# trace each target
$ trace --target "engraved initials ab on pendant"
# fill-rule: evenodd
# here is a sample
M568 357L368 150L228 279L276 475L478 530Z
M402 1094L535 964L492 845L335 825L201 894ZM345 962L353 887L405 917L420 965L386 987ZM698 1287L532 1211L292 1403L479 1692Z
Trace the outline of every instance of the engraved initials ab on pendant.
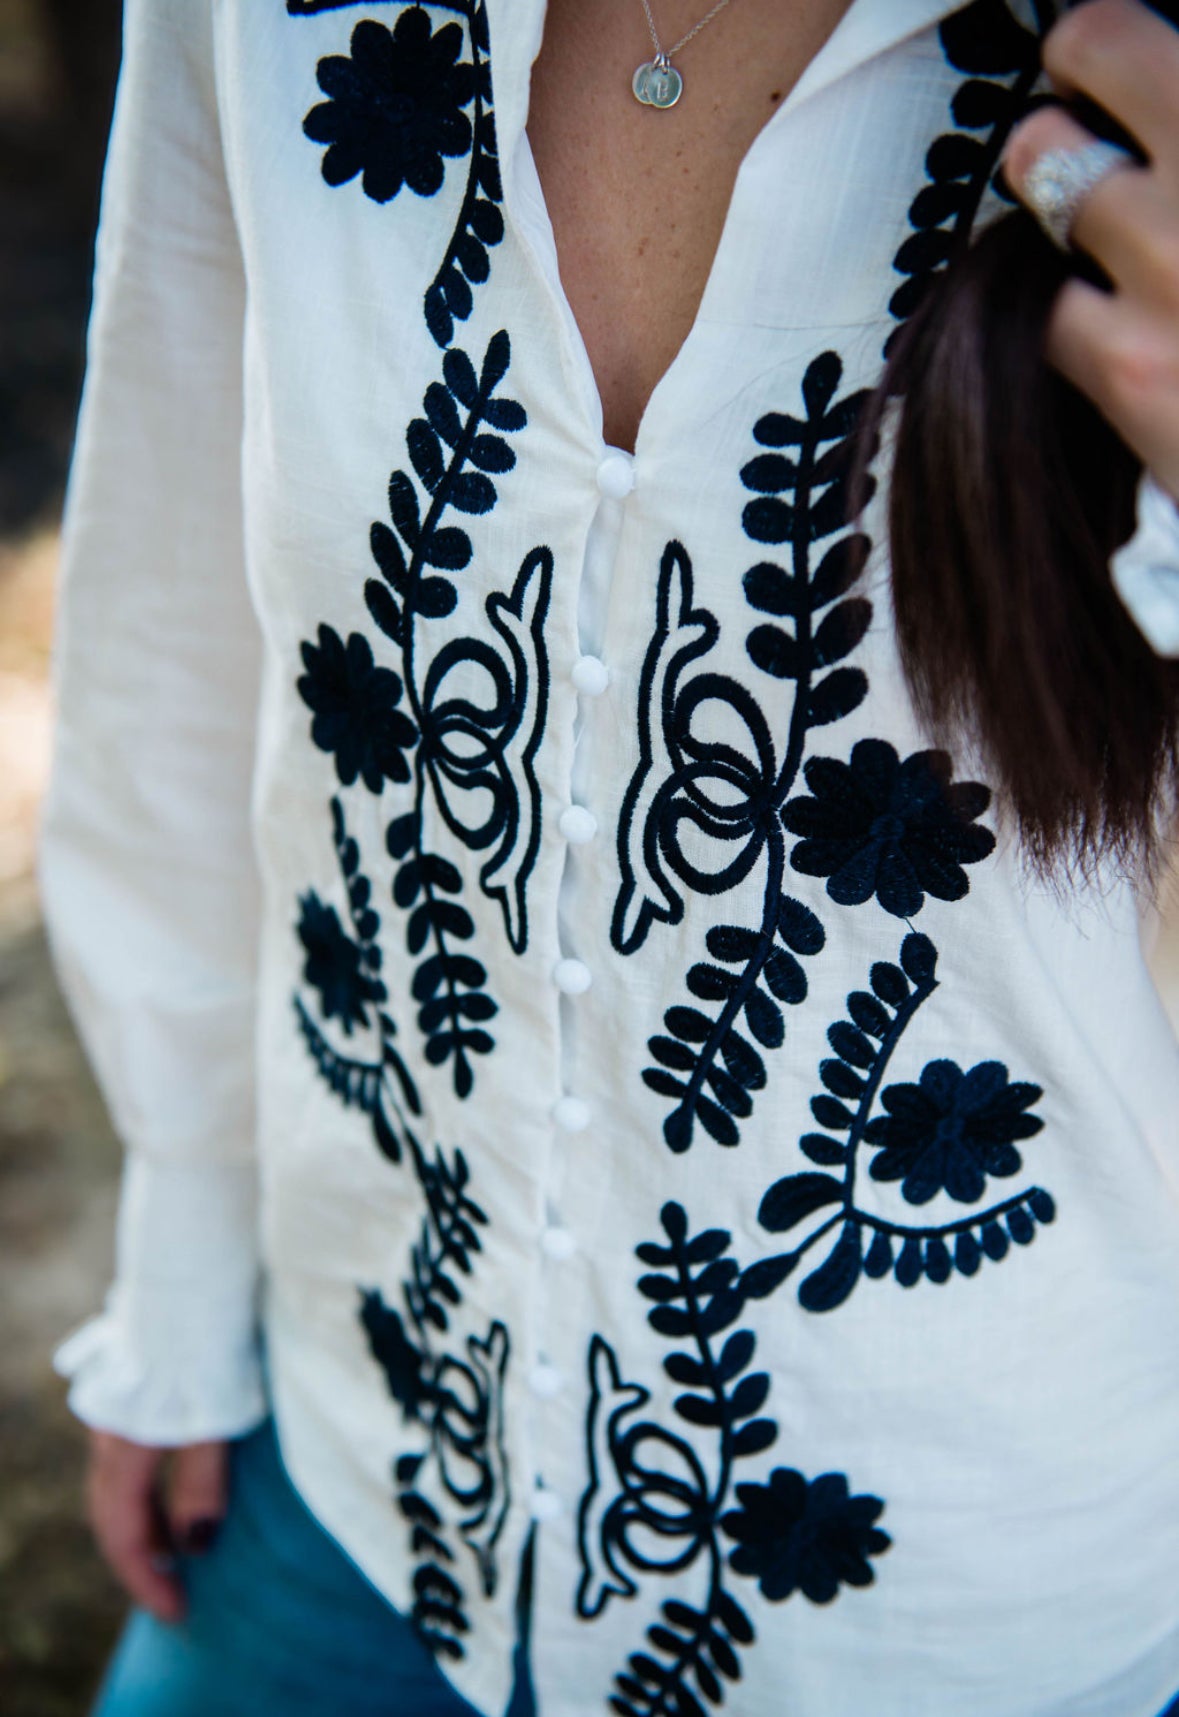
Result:
M669 109L677 103L683 91L683 78L671 63L672 57L691 41L729 4L729 0L716 0L705 16L668 49L662 46L651 10L650 0L641 0L654 51L654 57L637 68L632 79L632 92L639 103L659 109Z
M639 103L660 109L673 107L683 93L683 78L663 54L642 64L636 69L632 81L632 90Z

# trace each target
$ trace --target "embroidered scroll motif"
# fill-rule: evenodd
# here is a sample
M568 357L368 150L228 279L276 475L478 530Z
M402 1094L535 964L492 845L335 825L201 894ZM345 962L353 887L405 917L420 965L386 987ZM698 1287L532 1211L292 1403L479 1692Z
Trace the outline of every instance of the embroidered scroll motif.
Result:
M615 1351L598 1335L589 1349L590 1396L586 1427L589 1482L580 1506L578 1539L582 1565L576 1613L591 1621L612 1601L634 1597L644 1577L679 1578L699 1568L704 1596L691 1604L679 1596L666 1599L642 1649L631 1654L607 1704L622 1717L702 1716L742 1674L741 1652L755 1641L755 1628L734 1575L756 1581L765 1600L778 1603L798 1594L815 1604L830 1604L844 1586L869 1587L875 1579L873 1559L888 1549L891 1537L878 1526L884 1501L868 1493L855 1494L845 1474L830 1471L809 1479L794 1467L774 1466L761 1478L738 1478L749 1463L776 1445L781 1427L764 1413L771 1377L752 1368L757 1341L751 1328L734 1328L749 1301L771 1293L775 1282L758 1266L741 1271L727 1230L709 1229L691 1236L683 1207L668 1202L661 1213L662 1238L636 1249L649 1270L638 1282L651 1327L671 1344L663 1368L682 1390L673 1403L682 1431L642 1415L652 1396L646 1386L623 1379Z

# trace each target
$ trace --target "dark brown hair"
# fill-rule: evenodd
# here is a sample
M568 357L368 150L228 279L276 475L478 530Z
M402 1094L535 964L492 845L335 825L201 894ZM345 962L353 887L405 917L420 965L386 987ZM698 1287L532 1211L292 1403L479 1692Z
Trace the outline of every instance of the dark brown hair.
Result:
M1152 870L1160 854L1160 811L1179 789L1179 663L1154 654L1110 583L1109 557L1133 530L1135 490L1142 466L1093 406L1045 363L1043 347L1047 313L1071 266L1023 210L1012 210L958 250L897 336L864 430L866 450L890 401L899 400L889 518L893 589L900 654L918 712L941 742L977 755L1018 828L1025 853L1042 875L1113 858L1129 870Z

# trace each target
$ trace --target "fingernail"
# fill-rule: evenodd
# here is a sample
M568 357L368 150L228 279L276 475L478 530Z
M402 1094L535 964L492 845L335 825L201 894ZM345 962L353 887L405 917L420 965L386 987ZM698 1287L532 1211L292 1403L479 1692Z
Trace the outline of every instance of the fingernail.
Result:
M216 1538L220 1523L216 1517L203 1517L191 1522L184 1534L182 1542L185 1550L192 1553L203 1553L211 1547Z

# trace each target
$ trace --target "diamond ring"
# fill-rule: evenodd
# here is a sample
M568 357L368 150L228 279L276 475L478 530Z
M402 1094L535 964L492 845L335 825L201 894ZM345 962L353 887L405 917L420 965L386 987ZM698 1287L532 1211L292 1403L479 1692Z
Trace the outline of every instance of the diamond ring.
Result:
M1106 141L1096 140L1079 148L1055 148L1040 155L1025 176L1022 189L1023 200L1051 240L1062 250L1069 250L1071 229L1084 200L1110 172L1133 162L1133 158L1127 150Z

